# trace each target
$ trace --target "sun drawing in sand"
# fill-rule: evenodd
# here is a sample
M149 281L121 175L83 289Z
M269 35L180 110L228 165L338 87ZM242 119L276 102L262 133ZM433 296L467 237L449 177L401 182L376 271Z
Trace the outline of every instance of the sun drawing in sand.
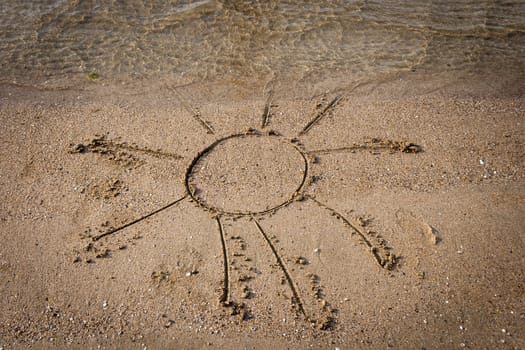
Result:
M312 202L344 225L350 235L359 240L379 267L390 270L396 267L397 258L382 238L377 235L370 235L359 220L347 217L306 191L315 180L315 176L311 174L311 168L322 155L339 152L380 151L393 152L416 153L421 151L421 147L412 143L377 139L336 149L306 150L301 142L301 138L306 137L312 128L319 127L321 120L331 113L343 100L343 96L335 96L318 107L306 125L294 137L287 137L270 128L273 104L270 97L266 100L258 129L252 128L242 132L216 138L209 146L197 153L186 168L184 179L185 194L169 203L133 220L90 236L92 243L106 239L138 223L178 205L184 201L190 201L210 214L210 218L216 222L216 239L220 241L223 269L221 292L218 296L221 305L231 309L232 313L250 317L245 309L245 304L232 298L231 255L223 220L242 220L248 225L252 225L273 256L274 262L282 272L282 283L289 288L291 305L297 317L317 325L321 329L331 329L335 323L335 312L323 302L324 316L308 312L304 306L304 299L289 269L288 262L278 248L279 241L268 232L261 220L294 203ZM120 147L132 152L151 152L139 147L116 143L105 138L97 138L90 143L75 146L73 153L106 152ZM216 135L214 128L196 110L186 106L195 120L210 134ZM312 288L319 299L322 292L316 276L312 275ZM257 164L265 160L256 158L262 155L267 157L263 174ZM177 154L159 153L164 158L180 158ZM228 202L223 199L233 197L249 200ZM296 263L305 263L307 259L296 257ZM228 155L228 164L224 164L225 151ZM224 186L225 177L232 181ZM250 185L257 184L255 192Z

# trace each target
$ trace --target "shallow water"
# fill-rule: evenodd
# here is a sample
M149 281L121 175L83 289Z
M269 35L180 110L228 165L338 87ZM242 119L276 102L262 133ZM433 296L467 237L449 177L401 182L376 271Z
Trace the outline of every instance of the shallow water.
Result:
M335 1L184 1L179 0L165 1L39 0L35 1L3 0L0 5L0 81L20 84L59 86L86 79L91 71L110 81L125 81L157 78L196 81L220 79L243 79L247 77L264 80L291 79L314 82L329 78L354 82L377 79L402 71L419 70L436 71L476 71L482 69L497 70L508 67L525 70L525 1L421 1L415 0Z

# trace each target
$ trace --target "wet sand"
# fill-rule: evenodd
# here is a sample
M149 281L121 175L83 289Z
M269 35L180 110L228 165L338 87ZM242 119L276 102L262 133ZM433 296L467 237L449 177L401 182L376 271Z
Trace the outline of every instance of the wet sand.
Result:
M317 348L327 349L388 348L497 348L520 349L525 347L525 261L523 257L525 220L525 104L523 79L494 80L406 73L379 84L363 84L357 88L295 87L269 87L260 84L226 81L184 85L161 81L115 87L101 78L66 91L49 91L13 85L0 85L0 163L0 280L0 345L3 349L48 348L223 348Z

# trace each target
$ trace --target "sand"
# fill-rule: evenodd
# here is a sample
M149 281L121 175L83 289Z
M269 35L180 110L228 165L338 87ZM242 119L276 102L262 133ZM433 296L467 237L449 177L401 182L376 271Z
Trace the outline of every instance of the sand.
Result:
M163 348L280 349L363 349L525 348L525 185L525 90L521 79L486 86L486 81L408 73L377 84L365 84L355 89L266 89L261 85L226 81L183 85L160 81L115 86L101 78L61 92L13 85L0 85L0 199L0 349L94 348L153 349Z

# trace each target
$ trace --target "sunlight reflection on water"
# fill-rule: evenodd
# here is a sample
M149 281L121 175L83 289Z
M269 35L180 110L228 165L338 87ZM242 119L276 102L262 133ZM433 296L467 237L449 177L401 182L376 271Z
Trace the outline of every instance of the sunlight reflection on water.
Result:
M520 64L525 57L525 3L520 1L493 2L489 1L413 1L305 1L299 5L297 1L168 1L101 1L44 0L31 2L4 0L0 6L0 81L36 85L47 83L59 85L94 71L109 80L122 81L160 77L171 79L210 80L223 77L242 78L289 78L315 81L330 77L343 77L347 80L376 79L392 73L417 69L442 70L476 70L480 66L497 67Z

